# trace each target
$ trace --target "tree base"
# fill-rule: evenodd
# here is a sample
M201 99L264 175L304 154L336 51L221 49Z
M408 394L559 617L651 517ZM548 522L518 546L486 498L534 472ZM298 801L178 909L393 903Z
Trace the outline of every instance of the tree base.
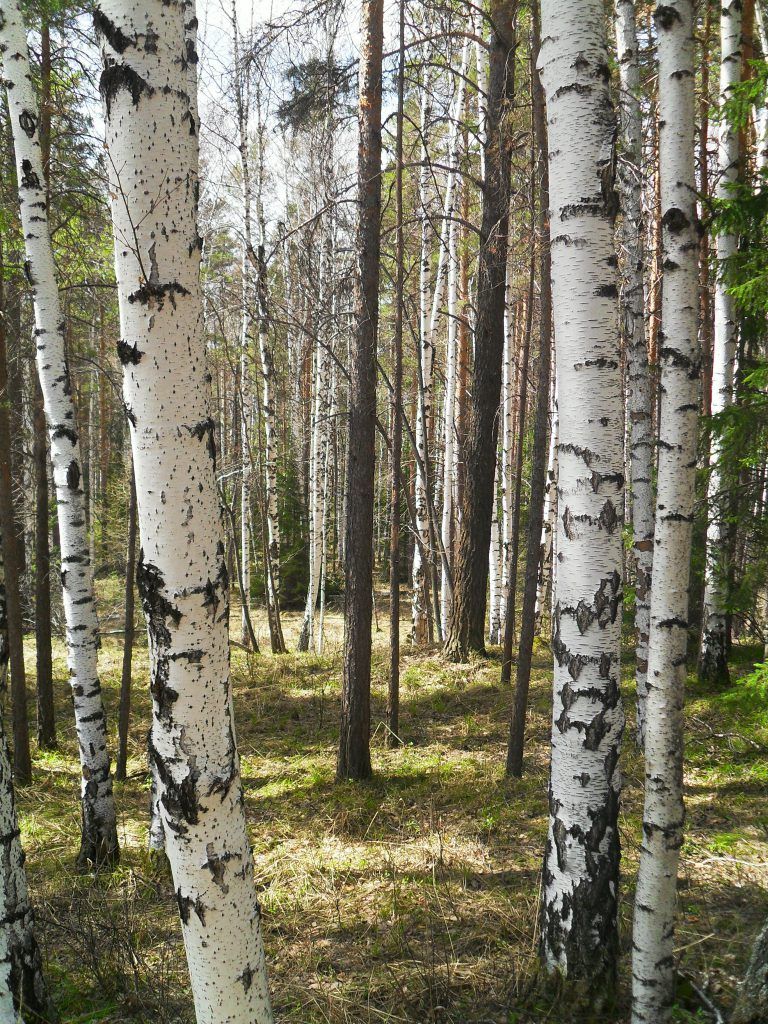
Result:
M89 836L84 832L81 838L81 846L76 861L76 867L79 872L85 873L97 869L115 867L120 861L120 852L116 828L107 835Z

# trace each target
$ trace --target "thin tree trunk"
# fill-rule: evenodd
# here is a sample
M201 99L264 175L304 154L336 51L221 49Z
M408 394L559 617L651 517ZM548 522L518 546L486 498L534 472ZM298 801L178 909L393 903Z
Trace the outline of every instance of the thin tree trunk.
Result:
M10 396L8 384L5 324L5 317L0 314L0 544L2 548L0 552L4 565L4 622L5 626L4 663L10 661L11 681L14 773L18 784L29 784L32 774L27 709L27 691L23 644L23 620L20 589L17 535L11 469L11 435L9 418ZM0 310L3 309L3 265L2 238L0 238ZM2 53L2 38L0 34L0 56Z
M56 732L52 660L49 519L48 449L43 397L39 381L35 375L34 383L33 428L34 432L33 453L35 484L35 625L36 647L37 735L39 746L44 749L56 748ZM51 45L49 20L44 12L41 33L40 141L47 201L50 195L51 113Z
M450 660L465 660L470 650L483 651L487 602L488 562L493 501L504 339L504 313L511 151L506 135L509 130L506 117L514 92L515 4L493 0L490 12L493 29L490 46L489 79L483 208L478 266L477 319L475 329L475 355L469 435L465 457L472 470L468 477L459 535L458 555L454 572L454 590L451 621L445 649Z
M395 288L395 318L393 343L391 489L390 586L390 671L388 691L387 717L388 721L387 746L394 747L400 744L399 710L400 700L400 594L401 478L402 439L403 329L404 280L403 171L404 80L405 74L405 0L399 0L399 62L397 84L397 116L395 154L396 279Z
M505 619L505 650L508 635L510 652L514 641L516 616L517 576L519 559L522 486L526 424L528 373L533 317L533 310L535 279L535 248L531 255L529 285L527 298L519 380L517 438L517 446L515 464L515 483L513 513L511 527L508 585Z
M61 548L62 582L67 633L67 650L82 771L82 841L78 861L80 865L115 862L119 855L106 726L97 663L99 632L84 503L82 464L64 344L61 313L49 227L34 94L30 72L26 36L16 0L0 0L0 47L3 51L15 148L21 213L27 259L25 264L34 299L37 366L44 399L54 473Z
M723 466L721 445L716 435L712 441L710 460L711 470L708 493L707 561L702 636L699 663L699 678L710 684L725 684L730 680L727 659L726 581L728 576L729 526L727 520L727 501L724 492L728 487L728 478ZM712 381L711 414L716 415L733 405L739 329L735 300L729 292L723 273L738 247L738 235L722 231L717 238L718 277L715 289L715 312ZM721 7L721 31L720 112L742 78L742 0L726 0ZM719 124L717 198L727 199L739 176L739 132L724 115Z
M104 107L121 320L124 399L129 412L141 542L137 581L149 631L153 709L150 757L157 780L158 805L180 915L198 1024L271 1024L273 1020L234 727L228 633L229 589L215 475L216 449L203 332L197 204L199 187L194 4L169 0L138 3L115 0L97 6L94 17L104 60L100 86Z
M637 739L640 746L644 741L645 699L646 694L651 575L653 560L653 490L652 477L654 446L652 427L650 377L645 329L644 266L641 153L642 137L641 87L634 0L615 0L615 21L620 79L620 129L621 151L618 163L618 184L623 217L621 239L623 246L621 298L621 318L624 351L626 355L630 434L629 442L631 493L630 502L636 587L635 623L636 636Z
M691 0L657 4L654 17L657 32L659 63L660 141L659 150L664 254L661 373L658 474L650 628L645 747L645 797L642 844L634 913L632 972L633 980L633 1024L664 1024L670 1019L674 993L674 928L678 862L683 839L683 712L689 605L688 589L695 493L700 355L697 333L698 295L698 221L696 207L694 139L695 104L694 45L694 18Z
M118 726L118 749L115 778L123 782L126 777L128 735L130 724L132 670L132 658L134 638L135 580L136 568L137 510L136 487L134 473L131 465L129 495L128 536L126 564L124 634L124 642L121 681Z
M581 982L595 994L606 995L614 982L618 952L617 904L620 856L618 826L620 782L618 762L624 719L619 685L622 594L621 504L623 495L623 410L617 334L618 296L616 284L614 162L615 117L609 93L605 9L602 0L574 0L566 6L555 0L543 0L539 68L547 100L552 276L559 418L559 494L557 556L553 618L554 698L549 796L550 817L544 867L541 944L545 968Z
M531 463L531 477L526 546L526 560L514 700L511 717L506 767L507 774L519 777L522 773L525 725L536 618L539 564L546 554L541 545L548 457L547 438L551 388L552 314L549 221L549 185L547 159L547 132L545 103L540 77L536 66L540 47L540 27L538 9L534 8L532 23L532 52L531 65L533 126L536 144L536 163L539 175L539 204L538 209L540 312L538 353L538 374ZM502 684L508 683L511 672L512 631L505 633L505 645L502 666Z
M347 476L345 564L345 625L342 700L337 778L361 779L371 775L370 742L371 631L373 570L372 559L373 529L376 393L376 358L378 327L381 191L381 121L383 29L383 0L362 0L361 25L358 175L358 200L356 308L357 322L350 355L350 439Z

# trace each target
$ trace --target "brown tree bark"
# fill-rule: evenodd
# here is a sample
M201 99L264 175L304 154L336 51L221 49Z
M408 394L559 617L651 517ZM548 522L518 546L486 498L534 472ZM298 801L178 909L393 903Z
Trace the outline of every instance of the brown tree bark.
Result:
M501 393L504 323L505 281L509 215L509 189L511 158L511 141L507 138L505 121L514 93L515 3L492 0L490 12L492 27L490 47L485 174L478 268L477 319L475 337L475 365L466 458L473 471L467 477L454 578L453 609L445 650L447 657L455 661L465 660L470 650L483 652L487 598L488 568L498 427L498 410Z
M383 0L363 0L361 15L360 84L359 114L356 326L350 349L350 396L349 425L350 439L347 475L345 545L345 625L342 700L337 778L342 779L361 779L371 776L370 737L371 621L373 609L373 536L377 352L381 193L381 127L383 23Z
M540 540L542 531L548 456L547 434L550 392L552 343L552 310L549 235L549 198L546 115L544 95L536 66L540 41L538 7L534 6L531 55L533 120L540 180L539 189L538 229L540 249L540 301L539 358L526 544L526 560L514 700L511 719L506 768L507 774L518 776L522 774L525 723L535 628L539 560L541 556ZM506 633L502 677L503 683L508 683L511 663L511 636L508 644Z
M0 534L2 538L11 685L14 777L20 785L31 781L31 761L27 712L27 692L24 659L22 610L20 597L18 549L14 511L10 458L11 437L9 416L10 396L8 383L4 317L0 316ZM4 308L1 240L0 242L0 311Z

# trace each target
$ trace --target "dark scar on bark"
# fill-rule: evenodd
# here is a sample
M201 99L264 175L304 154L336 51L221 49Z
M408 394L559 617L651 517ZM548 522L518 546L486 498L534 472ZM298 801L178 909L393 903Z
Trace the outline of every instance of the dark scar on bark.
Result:
M136 344L132 345L121 338L117 343L117 352L121 365L137 365L140 361L144 353L139 350Z
M130 93L133 105L137 107L142 94L151 95L156 91L148 82L129 66L122 64L118 64L108 59L100 77L99 91L106 105L107 115L111 115L112 102L120 91L124 90Z
M117 53L122 54L134 42L98 8L94 11L93 18L93 22L97 35L103 36Z

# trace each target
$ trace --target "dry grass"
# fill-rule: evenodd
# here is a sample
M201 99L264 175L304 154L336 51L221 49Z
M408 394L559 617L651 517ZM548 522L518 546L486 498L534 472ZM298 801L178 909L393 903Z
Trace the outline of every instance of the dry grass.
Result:
M324 655L233 655L238 734L277 1015L284 1024L376 1024L383 1021L501 1024L625 1019L631 892L638 852L642 767L629 735L623 757L626 787L622 815L625 862L622 983L619 1005L609 1016L573 1015L553 985L536 981L536 918L546 812L549 654L542 650L536 664L524 779L514 782L503 778L503 757L510 693L500 690L498 657L461 666L447 666L436 652L403 655L401 749L389 751L382 741L388 635L375 634L373 723L374 781L363 785L336 785L334 779L342 623L331 613ZM182 950L168 870L145 852L147 789L144 744L149 718L146 647L137 648L135 708L127 783L116 787L123 857L117 872L80 878L72 867L78 842L77 767L62 648L57 649L61 752L36 757L35 784L20 794L24 838L49 974L65 1021L150 1021L158 1024L193 1021ZM740 688L726 695L692 693L687 785L689 821L682 868L681 919L678 937L681 964L726 1007L755 932L768 910L768 817L765 754L736 735L719 738L711 733L732 732L768 745L768 713ZM111 727L115 724L121 653L120 638L107 638L100 660ZM288 615L286 634L292 646L298 633L298 616ZM681 1005L677 1020L698 1020Z

